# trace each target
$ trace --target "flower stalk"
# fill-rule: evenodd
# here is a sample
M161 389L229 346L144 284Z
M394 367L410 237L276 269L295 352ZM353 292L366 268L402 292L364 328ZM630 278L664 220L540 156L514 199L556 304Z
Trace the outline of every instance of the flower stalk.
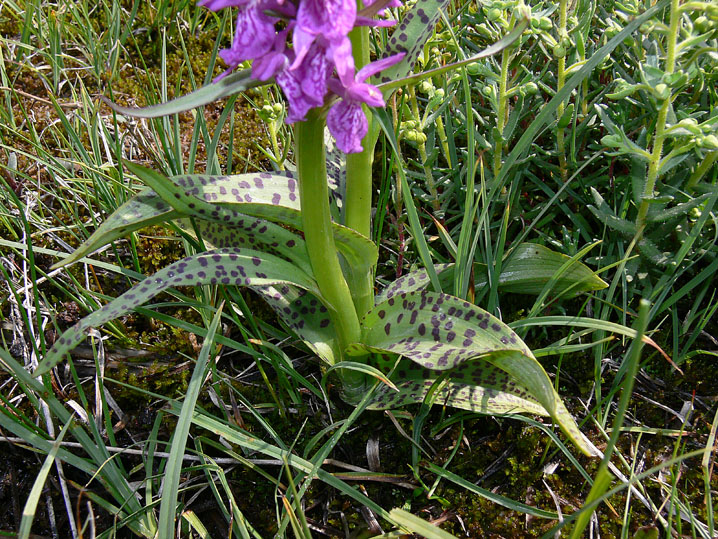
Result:
M360 329L357 315L350 291L341 269L333 236L328 192L324 138L324 120L317 109L307 113L307 121L295 123L295 147L299 185L303 227L308 253L314 276L322 296L326 302L339 340L340 359L347 345L359 341Z
M646 225L646 220L650 204L649 200L653 195L659 173L664 142L666 138L665 134L667 117L669 112L673 96L670 92L664 99L657 116L653 149L651 153L646 180L639 207L636 223L637 227L636 240L640 240ZM667 76L675 73L677 43L679 35L680 19L680 0L671 0L670 20L667 38L666 58L664 71Z

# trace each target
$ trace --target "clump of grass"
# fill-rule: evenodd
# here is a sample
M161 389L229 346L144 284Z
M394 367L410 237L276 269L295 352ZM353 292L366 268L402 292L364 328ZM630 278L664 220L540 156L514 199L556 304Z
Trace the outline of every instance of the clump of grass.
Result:
M714 6L660 2L646 17L639 2L532 4L530 28L515 49L404 91L391 108L400 158L376 160L377 229L384 275L402 273L428 260L456 262L459 269L447 289L509 320L533 342L593 443L608 455L601 464L572 456L559 435L532 419L524 426L429 405L379 417L342 407L311 357L275 318L257 309L254 299L231 289L180 290L141 314L157 321L144 335L123 324L110 325L90 342L88 363L74 362L41 382L27 376L60 326L69 301L87 313L114 294L101 283L125 285L199 246L186 229L135 235L68 271L50 271L50 261L85 240L100 222L138 189L136 180L122 171L121 159L148 161L164 172L226 172L292 166L275 92L263 91L173 118L146 123L112 115L92 97L98 91L124 103L151 104L197 88L222 70L215 53L227 42L230 24L186 2L73 4L63 8L46 3L17 2L0 6L0 172L4 181L0 199L3 338L0 425L18 448L33 447L45 457L36 482L15 495L28 500L23 533L34 519L58 536L77 536L83 527L111 537L116 528L149 538L178 515L183 534L251 536L362 533L369 535L381 529L426 530L408 515L388 510L399 506L458 535L539 536L569 525L576 536L595 511L594 529L609 537L631 537L640 526L695 537L715 537L712 496L717 486L710 451L715 441L716 417L711 407L718 390L711 370L718 329L715 316L716 230L715 63L716 23ZM550 283L537 299L502 292L499 278L522 241L538 242L587 263L612 286L570 299L555 298ZM518 23L522 5L498 2L452 4L419 62L427 68L467 56L496 40ZM128 338L184 351L183 369L151 362L135 375L127 359L114 360L112 344ZM248 507L243 500L246 488L261 488L266 507ZM54 477L49 495L37 495L47 476ZM652 339L639 360L637 354L643 333ZM632 333L643 298L651 302ZM685 371L684 378L665 360L660 349ZM19 531L15 522L0 522L1 531ZM409 181L396 179L398 165Z

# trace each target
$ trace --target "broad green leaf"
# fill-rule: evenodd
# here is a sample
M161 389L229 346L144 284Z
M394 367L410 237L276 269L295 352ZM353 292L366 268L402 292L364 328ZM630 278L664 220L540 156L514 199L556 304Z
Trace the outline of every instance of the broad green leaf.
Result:
M316 296L300 288L287 284L263 286L251 287L263 297L268 304L296 335L302 339L319 358L330 364L334 364L339 357L336 334L330 320L328 310L319 300Z
M170 287L211 285L262 286L278 284L291 284L311 291L315 296L320 297L316 284L310 276L292 263L267 253L242 248L226 248L191 256L170 265L137 284L130 290L101 308L95 311L64 332L49 351L34 373L35 377L45 373L62 360L65 354L71 350L84 339L86 330L103 324L133 310Z
M408 405L422 402L431 388L441 376L445 375L440 387L436 390L434 402L439 405L444 405L489 415L526 413L534 415L548 415L545 409L527 393L526 389L519 385L504 372L482 359L474 359L448 371L437 371L426 368L413 361L406 359L401 359L390 379L397 389L384 385L379 387L369 408L379 410L400 408ZM387 372L393 365L392 359L381 359L376 362L381 371Z
M503 264L498 283L498 288L503 291L527 294L539 294L545 285L570 258L539 244L521 243L514 251L508 261ZM583 292L602 289L608 285L589 268L581 263L575 263L558 279L553 290L555 295L561 295L565 292L572 296ZM386 286L376 298L377 304L399 293L421 290L431 284L427 272L421 269L405 275ZM435 264L435 268L443 287L449 287L453 279L454 264ZM474 267L475 286L479 288L488 284L487 265L476 263Z
M185 207L193 211L198 218L204 217L196 214L202 207L211 212L216 211L218 207L234 209L242 214L257 217L299 230L303 229L297 181L290 172L274 174L268 173L245 174L238 176L187 175L171 177L167 183L171 182L177 190L170 188L173 197L164 199L171 205L180 210L177 200ZM332 228L337 247L353 267L368 267L374 265L378 256L377 248L372 241L353 230L333 222ZM158 193L165 191L156 184L156 178L149 179L153 188L157 187ZM175 196L180 193L180 200Z
M156 194L177 211L186 216L194 216L212 223L203 230L212 244L218 247L226 246L229 241L235 238L243 247L248 244L254 248L260 242L265 250L285 257L308 273L312 273L303 239L296 234L278 225L265 220L246 216L236 210L209 203L198 197L185 196L185 189L194 189L189 187L181 188L170 181L163 175L153 170L130 163L126 163L126 167L142 181L154 190Z
M383 351L403 356L432 371L449 371L458 368L473 359L479 358L506 372L515 383L526 388L528 395L537 401L581 450L590 455L591 450L568 412L553 388L551 380L525 344L508 326L488 313L466 301L447 295L424 290L419 292L401 293L376 306L362 320L362 345L351 347L350 352L359 351L362 346L368 351Z
M126 116L144 118L155 118L187 111L216 101L254 87L270 84L272 81L258 81L251 78L251 70L245 70L229 75L216 82L211 83L195 91L165 103L143 107L126 107L118 105L106 98L102 98L114 111Z
M502 265L498 286L502 291L526 294L540 294L545 284L551 280L556 273L571 258L539 244L525 243L518 245L506 264ZM560 277L552 290L553 295L562 295L564 291L573 296L583 292L604 289L609 285L585 265L579 262L573 264ZM489 283L485 264L474 264L475 287L485 286Z
M139 193L115 210L97 229L87 240L70 255L53 265L52 270L71 264L113 241L127 236L134 231L150 226L178 218L180 214L174 210L163 201L150 188Z
M379 304L398 294L412 292L421 290L427 287L430 283L430 277L425 269L419 269L402 276L386 286L376 297L375 303ZM453 271L453 264L435 264L434 267L437 275L441 276L443 272L449 271Z

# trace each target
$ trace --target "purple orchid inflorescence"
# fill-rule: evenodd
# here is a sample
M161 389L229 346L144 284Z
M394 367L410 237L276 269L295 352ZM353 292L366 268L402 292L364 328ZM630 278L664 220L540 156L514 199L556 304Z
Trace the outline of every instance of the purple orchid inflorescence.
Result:
M390 26L394 21L371 19L358 14L355 0L199 0L199 4L214 11L229 7L239 7L235 37L230 48L220 51L220 55L229 68L220 78L232 71L242 62L252 60L252 77L264 81L274 78L283 91L289 103L287 123L305 121L308 110L323 106L329 92L341 98L331 106L326 123L340 150L349 153L362 152L361 142L368 130L368 123L361 105L381 106L385 104L380 89L366 82L369 77L401 60L404 54L399 54L368 64L356 73L349 32L357 26ZM384 7L399 7L401 0L392 0ZM364 6L374 4L377 0L364 0ZM287 46L291 35L291 47ZM383 8L377 13L385 14Z

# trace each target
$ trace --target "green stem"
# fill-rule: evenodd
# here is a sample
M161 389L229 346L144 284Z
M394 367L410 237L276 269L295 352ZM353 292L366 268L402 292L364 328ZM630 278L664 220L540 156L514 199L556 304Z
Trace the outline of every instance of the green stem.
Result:
M321 294L328 304L331 317L338 337L340 350L340 360L347 345L360 341L360 327L350 292L340 266L337 249L334 240L329 205L324 138L324 120L316 109L307 115L307 121L295 123L295 148L300 191L301 210L304 233L311 266Z
M647 198L652 197L658 177L665 136L666 121L673 95L669 95L664 100L657 117L653 151L652 150L645 184L636 222L638 231L636 237L639 241L645 227L647 215L650 203ZM676 62L676 46L678 37L680 21L680 12L679 8L680 0L671 0L670 24L668 34L667 52L664 72L668 75L674 73Z
M697 184L714 164L718 158L718 151L712 151L707 153L701 162L688 180L685 186L686 191L692 192Z
M347 179L345 203L344 207L345 225L370 238L371 228L372 179L372 170L374 147L372 117L368 110L364 107L369 125L369 131L362 141L363 152L347 155ZM369 62L369 29L365 27L360 27L353 30L350 34L355 64L357 71Z
M563 48L564 38L567 34L566 28L567 24L567 0L560 0L559 25L559 48L563 50L563 54L558 58L557 77L557 92L561 90L565 84L566 58L567 51ZM557 148L559 156L559 162L561 178L565 182L568 177L565 150L565 142L564 137L565 129L561 127L557 127ZM557 117L560 121L564 113L565 107L563 102L557 107Z
M499 95L497 127L499 138L495 143L495 147L493 165L494 178L498 178L500 173L502 163L503 151L503 136L508 114L508 99L507 95L508 77L508 71L511 55L509 48L505 48L502 53L501 66L501 72L499 86Z
M612 478L608 465L619 438L632 393L634 382L640 363L640 356L643 345L642 339L647 327L649 315L650 303L642 298L639 308L638 319L635 326L636 334L630 350L625 360L627 368L623 379L621 395L614 421L614 425L603 458L591 489L584 504L585 507L600 499L609 488ZM577 519L569 539L578 539L583 537L583 533L590 520L593 511L584 510Z
M346 160L346 194L344 200L344 225L371 239L371 221L373 186L372 170L375 145L379 134L379 127L373 120L371 113L367 107L363 107L370 128L362 141L363 152L348 154ZM356 313L360 318L374 306L373 274L373 268L368 272L351 269L346 273ZM369 62L369 28L359 27L350 32L350 37L356 69L360 69Z

